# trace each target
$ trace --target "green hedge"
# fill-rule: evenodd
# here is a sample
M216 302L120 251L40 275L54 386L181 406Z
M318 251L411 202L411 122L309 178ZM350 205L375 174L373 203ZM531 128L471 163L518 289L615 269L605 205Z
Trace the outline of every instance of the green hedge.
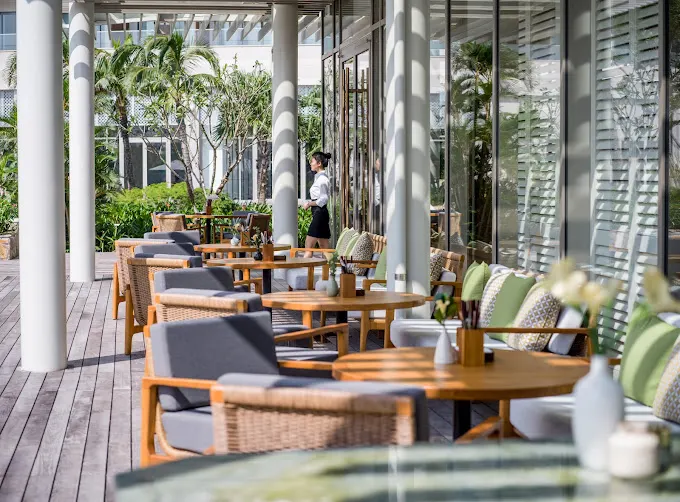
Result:
M98 251L113 251L115 240L126 237L141 237L144 233L152 230L150 214L155 211L173 211L185 214L195 213L195 209L187 197L185 184L179 183L169 188L164 184L152 185L143 189L124 190L115 196L110 202L99 205L96 211L96 243ZM235 210L243 209L272 214L272 209L268 204L252 203L243 206L233 201L225 194L213 203L213 214L230 214ZM298 208L298 242L303 245L311 219L311 211ZM196 192L196 208L203 209L205 202L204 194Z

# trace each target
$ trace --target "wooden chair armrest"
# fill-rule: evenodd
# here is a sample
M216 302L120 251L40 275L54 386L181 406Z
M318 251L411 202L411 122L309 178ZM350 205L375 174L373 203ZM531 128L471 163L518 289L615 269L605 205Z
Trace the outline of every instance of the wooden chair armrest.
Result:
M350 264L354 264L361 265L360 269L361 268L376 268L377 266L377 261L369 260L349 259L345 259L346 263Z
M332 371L333 362L315 361L278 361L278 367L283 368L300 369L322 371Z
M285 334L274 336L275 343L281 343L300 339L311 338L315 336L329 334L339 333L348 334L349 332L349 323L342 323L344 324L329 325L322 327L303 330Z
M431 281L431 286L452 286L455 288L462 288L463 283L458 281Z
M295 257L298 252L308 252L327 253L331 253L335 252L335 249L312 248L298 247L294 248L290 248L290 257Z
M263 278L251 278L237 281L234 281L234 286L250 286L251 284L255 286L255 292L260 295L263 294Z
M531 334L546 334L550 333L563 334L581 334L588 335L589 331L588 328L557 328L553 327L543 328L505 327L487 327L482 329L487 333L513 333L522 334L526 333Z
M145 337L150 337L150 329L151 325L158 323L157 316L157 311L155 305L151 305L148 307L147 320L147 324L143 328L143 333Z
M375 284L378 284L387 285L387 280L377 279L364 279L363 284L363 289L366 291L370 291L371 286Z
M218 382L211 380L207 380L183 378L160 377L152 376L146 376L142 378L142 389L148 389L161 386L180 388L208 390Z

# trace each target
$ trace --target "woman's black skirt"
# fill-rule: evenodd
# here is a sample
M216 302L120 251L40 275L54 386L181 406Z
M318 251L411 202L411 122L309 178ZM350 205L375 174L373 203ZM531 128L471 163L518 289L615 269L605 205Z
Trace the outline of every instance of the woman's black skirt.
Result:
M322 239L330 239L331 235L330 228L330 217L326 206L323 207L313 206L311 207L312 213L312 221L308 230L308 235L315 238Z

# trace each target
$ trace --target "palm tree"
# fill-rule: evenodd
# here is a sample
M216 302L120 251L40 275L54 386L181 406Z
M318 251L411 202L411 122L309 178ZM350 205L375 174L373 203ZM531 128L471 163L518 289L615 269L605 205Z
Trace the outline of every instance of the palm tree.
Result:
M202 66L207 65L214 76L219 73L218 57L215 52L207 46L191 46L185 45L183 36L177 32L167 36L151 38L144 44L145 62L131 69L127 79L128 88L137 89L139 93L152 99L170 116L175 116L177 123L177 138L181 146L181 161L186 171L186 182L189 199L194 204L194 191L192 161L187 134L187 121L192 115L192 92L196 86L202 85L210 75L199 71Z
M134 179L130 142L129 103L129 90L126 84L127 79L132 68L144 63L145 59L145 53L144 48L132 42L132 38L128 36L122 44L118 41L114 41L114 52L98 50L95 56L95 96L108 111L110 116L116 124L122 140L125 170L125 180L127 188L136 187L136 181L142 181Z

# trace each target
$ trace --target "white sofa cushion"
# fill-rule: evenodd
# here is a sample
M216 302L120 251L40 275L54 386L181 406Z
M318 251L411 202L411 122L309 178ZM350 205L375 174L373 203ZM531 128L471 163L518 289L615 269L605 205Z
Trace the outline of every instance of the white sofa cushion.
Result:
M551 335L550 340L547 346L547 351L561 355L568 355L573 345L575 340L578 335L572 334L558 334L556 333ZM556 326L558 328L580 328L583 321L583 315L579 310L569 306L563 306L560 312Z
M573 411L574 401L573 394L530 399L520 399L511 401L510 412L511 423L522 434L531 440L536 440L558 438L571 438L571 418ZM674 434L680 432L680 425L664 421L653 415L652 408L641 404L631 399L625 398L625 420L636 422L655 423L665 423Z
M392 343L397 347L434 347L441 332L441 326L436 320L430 319L397 319L392 322L390 335ZM461 327L461 322L458 320L450 320L445 322L445 327L453 343L455 344L457 328ZM484 340L484 346L494 349L499 349L508 350L509 348L505 343L492 339L485 335Z
M294 269L286 269L286 281L289 287L290 287L294 290L307 290L308 268L298 268ZM314 285L322 276L322 267L316 267L314 270Z

